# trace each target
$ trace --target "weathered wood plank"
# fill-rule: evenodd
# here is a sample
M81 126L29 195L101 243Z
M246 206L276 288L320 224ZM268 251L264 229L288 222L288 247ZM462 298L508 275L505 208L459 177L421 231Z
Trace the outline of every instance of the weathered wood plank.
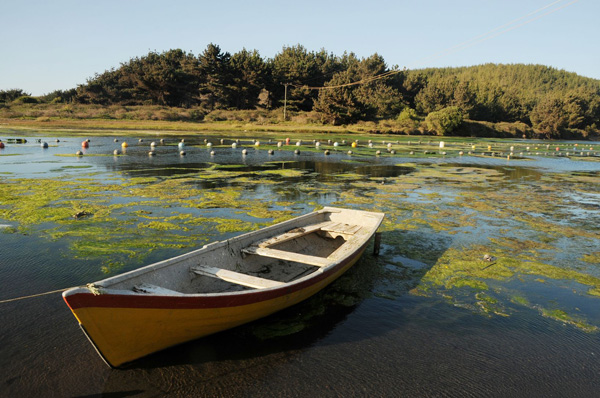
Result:
M322 229L333 223L330 221L326 221L326 222L310 225L303 227L294 229L287 232L259 242L257 244L258 247L266 247L285 242L314 232Z
M260 289L279 286L284 284L284 282L274 281L269 279L261 278L228 270L209 266L197 266L190 269L196 274L218 278L229 282L253 288Z
M245 254L253 254L273 258L301 263L321 267L327 266L331 264L331 260L321 257L302 254L280 250L269 248L265 248L252 246L242 250Z

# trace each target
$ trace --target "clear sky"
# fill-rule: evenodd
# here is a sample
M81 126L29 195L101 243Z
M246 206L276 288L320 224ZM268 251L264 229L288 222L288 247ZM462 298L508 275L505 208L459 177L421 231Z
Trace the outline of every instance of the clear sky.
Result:
M346 51L365 57L377 53L383 56L388 65L413 68L475 65L485 63L510 63L543 64L600 80L600 0L306 0L302 1L262 0L167 0L0 0L0 90L20 88L34 95L41 95L57 89L69 89L85 83L86 79L151 51L162 52L176 47L198 55L211 43L232 54L242 49L258 50L263 58L272 58L286 46L301 44L310 51L326 50L340 56Z

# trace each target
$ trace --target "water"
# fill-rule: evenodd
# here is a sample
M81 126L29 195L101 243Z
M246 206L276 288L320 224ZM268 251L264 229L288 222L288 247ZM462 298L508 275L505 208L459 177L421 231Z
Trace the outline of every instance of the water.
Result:
M448 155L410 156L405 136L396 155L376 156L365 148L348 157L344 149L326 156L305 146L297 156L292 146L269 155L265 144L256 150L249 139L237 148L214 146L212 157L203 140L212 136L186 137L186 156L180 157L176 138L169 138L149 157L150 143L161 137L94 136L82 157L73 156L87 136L24 132L0 132L7 136L27 138L28 144L10 144L0 152L0 280L4 281L0 300L80 285L163 259L285 217L303 214L325 204L386 211L381 254L377 259L369 253L337 282L309 300L263 320L164 351L135 362L121 370L108 369L93 350L58 293L0 305L0 396L117 396L121 397L254 396L418 396L595 396L599 387L600 258L600 162L586 159L536 155L513 161L499 156L459 156L447 147ZM111 154L124 140L130 144L125 155L116 157ZM71 215L80 209L91 214L76 220ZM513 145L546 145L533 142L505 143ZM494 256L492 263L481 259L485 253ZM50 143L45 150L36 139Z

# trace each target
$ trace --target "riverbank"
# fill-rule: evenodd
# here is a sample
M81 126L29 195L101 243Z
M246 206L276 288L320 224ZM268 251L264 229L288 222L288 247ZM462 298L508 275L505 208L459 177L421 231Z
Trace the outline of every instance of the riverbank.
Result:
M286 112L286 121L283 117L283 109L227 110L216 110L208 112L195 108L181 108L157 106L139 106L64 104L0 104L0 127L23 129L63 129L104 133L119 130L127 130L152 133L157 131L166 132L284 132L292 134L302 133L361 134L387 134L413 136L429 136L437 134L427 130L424 121L415 120L410 123L393 119L363 122L346 125L334 125L322 123L318 112ZM452 136L498 138L542 138L539 133L524 123L501 122L497 123L469 120L465 120L460 127L453 132ZM571 139L597 139L597 137L574 131Z

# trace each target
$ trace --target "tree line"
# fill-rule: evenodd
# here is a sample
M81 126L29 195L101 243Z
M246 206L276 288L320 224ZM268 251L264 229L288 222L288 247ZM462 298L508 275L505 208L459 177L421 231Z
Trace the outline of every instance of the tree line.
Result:
M255 50L241 50L233 55L210 43L199 56L177 49L133 58L117 67L95 75L74 89L54 91L38 99L45 102L73 102L85 104L122 105L160 105L172 107L195 107L206 113L218 109L235 109L278 108L285 102L289 110L318 112L323 122L337 125L366 121L395 119L407 128L425 122L428 128L440 134L449 134L466 119L496 123L500 122L525 123L549 138L560 138L568 130L579 130L582 134L597 133L600 126L600 81L542 65L515 65L490 64L468 67L407 70L387 65L383 57L377 53L363 59L350 52L337 56L324 50L310 51L300 45L285 47L271 59L265 59ZM27 102L28 95L20 90L0 91L0 102L16 101Z

